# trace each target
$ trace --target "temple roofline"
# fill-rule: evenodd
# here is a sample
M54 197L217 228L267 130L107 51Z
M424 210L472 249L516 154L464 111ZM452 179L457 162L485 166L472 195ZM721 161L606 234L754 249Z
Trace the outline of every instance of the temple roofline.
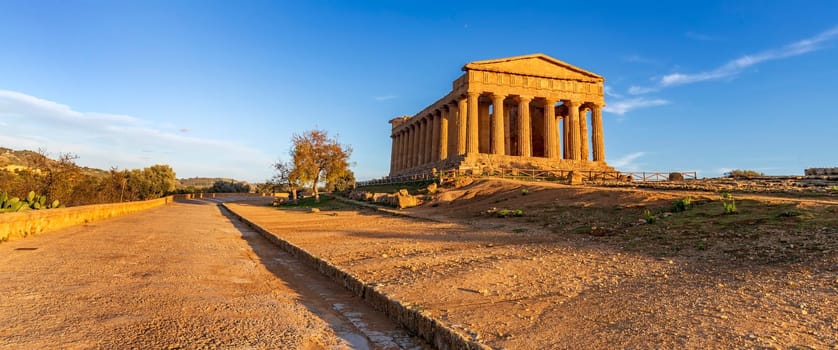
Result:
M472 70L487 70L486 68L480 66L487 64L508 62L511 61L535 58L542 59L557 65L584 75L603 80L605 78L597 74L572 65L544 54L542 53L535 53L533 54L516 56L494 59L469 62L461 68L463 71ZM515 73L513 72L503 72L506 73ZM491 71L495 70L489 69Z

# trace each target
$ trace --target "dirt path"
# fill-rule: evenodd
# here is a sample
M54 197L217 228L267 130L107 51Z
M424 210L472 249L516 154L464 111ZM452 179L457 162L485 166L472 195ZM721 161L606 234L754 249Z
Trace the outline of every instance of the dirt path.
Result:
M233 222L214 204L202 202L179 203L120 218L88 224L0 245L0 348L189 348L378 349L423 348L421 344L338 286L305 267L238 222Z
M653 245L637 248L626 244L625 235L599 237L568 232L572 227L548 227L525 220L494 219L478 215L479 211L498 202L497 196L451 205L416 209L441 221L417 220L339 206L316 213L243 204L230 205L231 209L289 241L351 273L394 298L410 304L464 334L493 347L513 349L552 348L831 348L838 346L838 273L838 256L835 249L836 227L816 228L804 237L819 237L820 246L804 245L811 253L796 255L797 236L789 236L793 244L780 247L788 259L751 261L777 246L750 245L740 259L720 245L661 255ZM535 192L523 197L518 189L499 188L499 193L531 201L558 202L554 194ZM560 199L570 203L602 196L605 204L620 200L615 192ZM597 214L593 206L580 208L579 216ZM627 191L624 195L630 203L640 199L637 193ZM548 215L553 219L562 216L560 211ZM518 199L499 202L506 205ZM571 210L559 204L558 210Z

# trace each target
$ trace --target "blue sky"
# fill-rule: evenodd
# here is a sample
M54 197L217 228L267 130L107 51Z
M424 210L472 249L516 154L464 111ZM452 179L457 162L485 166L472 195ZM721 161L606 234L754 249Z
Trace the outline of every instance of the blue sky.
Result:
M137 168L159 163L171 164L179 177L220 176L259 182L271 176L271 162L288 156L290 135L321 127L353 147L354 170L359 180L383 176L389 171L389 118L413 114L447 93L466 62L541 52L604 76L608 93L604 124L607 161L621 170L698 171L700 176L717 176L732 168L752 169L771 174L801 174L806 167L838 166L838 106L838 1L625 2L531 2L333 1L0 1L0 147L77 153L79 164L102 168Z

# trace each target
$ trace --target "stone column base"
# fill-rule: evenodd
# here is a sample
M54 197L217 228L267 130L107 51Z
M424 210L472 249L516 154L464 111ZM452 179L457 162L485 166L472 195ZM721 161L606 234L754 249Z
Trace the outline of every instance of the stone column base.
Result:
M444 160L428 163L421 166L390 173L391 177L428 173L434 169L438 171L449 170L456 170L466 174L470 173L477 174L503 169L520 169L525 170L532 169L550 171L548 170L577 171L614 172L617 170L603 162L596 162L588 160L554 159L539 157L528 157L490 154L471 154L467 155L452 156Z

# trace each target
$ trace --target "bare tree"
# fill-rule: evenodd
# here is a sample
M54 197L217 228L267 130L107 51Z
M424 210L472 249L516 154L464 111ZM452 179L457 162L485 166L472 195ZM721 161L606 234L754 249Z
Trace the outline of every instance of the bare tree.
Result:
M296 172L292 162L277 161L273 166L277 173L273 176L273 181L285 187L290 191L291 199L296 205L297 201L297 190L300 186L299 181L299 177Z

